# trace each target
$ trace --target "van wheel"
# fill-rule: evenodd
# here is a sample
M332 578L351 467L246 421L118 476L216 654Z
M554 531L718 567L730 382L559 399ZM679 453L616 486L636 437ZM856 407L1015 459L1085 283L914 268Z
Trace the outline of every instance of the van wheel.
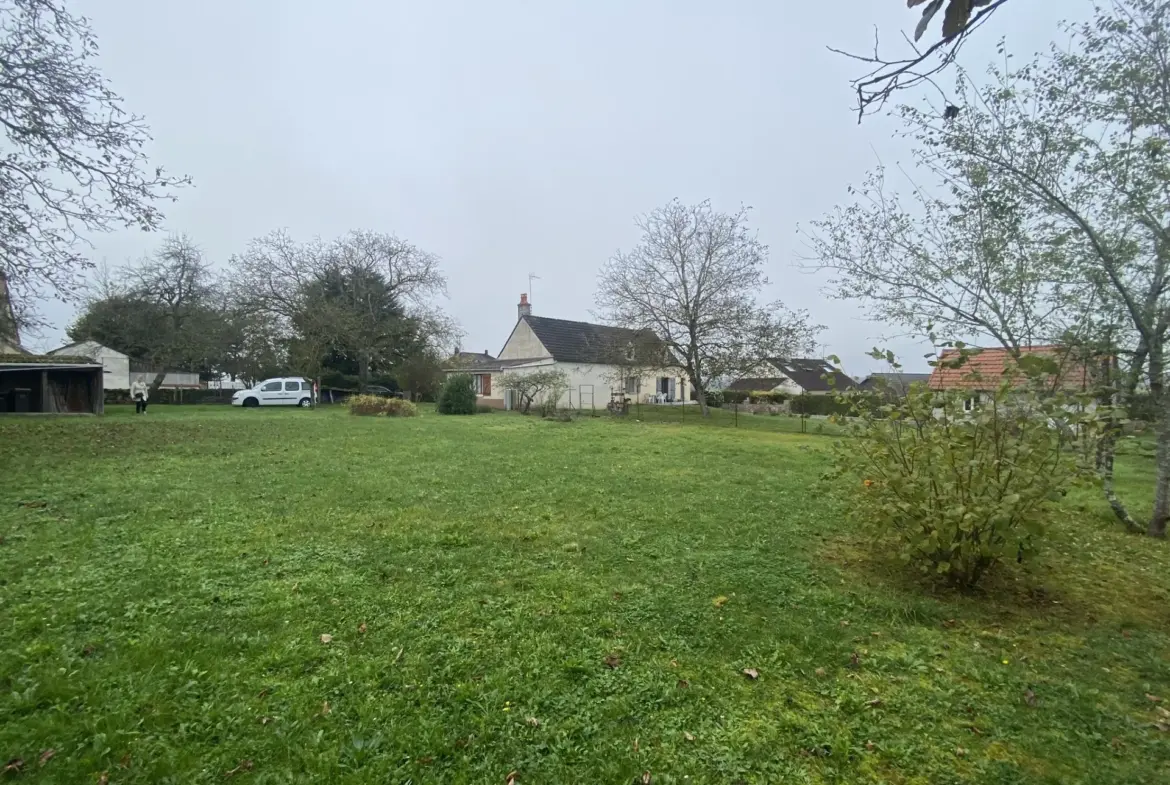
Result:
M311 398L305 397L300 400L298 405L302 408L307 408L311 406Z
M243 407L249 408L258 407L259 403L258 399L252 397L248 397L243 402Z

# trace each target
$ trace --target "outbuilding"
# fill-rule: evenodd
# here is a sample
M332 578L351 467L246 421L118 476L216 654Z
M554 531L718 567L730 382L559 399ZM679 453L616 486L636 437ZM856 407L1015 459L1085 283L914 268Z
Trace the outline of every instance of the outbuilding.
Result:
M87 358L20 354L0 354L0 413L31 414L102 414L104 409L103 366Z

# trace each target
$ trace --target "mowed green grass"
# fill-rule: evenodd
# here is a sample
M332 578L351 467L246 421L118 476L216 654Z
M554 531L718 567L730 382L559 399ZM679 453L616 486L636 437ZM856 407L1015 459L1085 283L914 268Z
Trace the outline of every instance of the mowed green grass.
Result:
M829 512L818 484L830 437L596 418L561 424L507 414L398 420L349 417L342 412L156 406L144 417L0 419L0 761L24 759L0 781L48 783L131 783L506 783L657 783L1164 783L1170 781L1170 734L1155 727L1170 702L1170 554L1166 545L1121 533L1091 491L1071 495L1051 546L1033 567L1005 569L988 595L939 594L902 578L867 550L847 517ZM1149 459L1132 456L1120 466L1122 490L1136 500L1150 495Z

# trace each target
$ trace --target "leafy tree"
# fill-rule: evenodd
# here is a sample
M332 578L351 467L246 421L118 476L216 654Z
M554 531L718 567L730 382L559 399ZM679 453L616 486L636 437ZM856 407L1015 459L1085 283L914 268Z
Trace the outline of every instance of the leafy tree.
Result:
M437 403L437 410L439 414L450 415L472 415L476 413L476 395L470 375L464 374L454 374L446 378Z
M596 302L611 323L658 335L688 377L704 415L709 414L705 393L715 378L747 373L766 357L791 356L812 349L818 328L810 323L807 312L792 312L777 302L761 308L755 298L768 282L763 272L768 250L748 227L746 208L732 214L715 212L708 201L689 206L675 200L636 221L644 236L640 244L630 251L618 253L602 268Z
M327 367L353 375L364 388L374 373L392 377L396 369L417 354L440 354L457 330L434 306L433 300L445 292L445 281L435 256L391 235L355 231L330 243L319 239L300 244L281 231L255 240L232 264L233 299L243 311L265 317L273 338L287 344L290 364L301 373L316 378Z
M1103 401L1128 401L1144 384L1157 412L1157 469L1153 515L1145 528L1151 536L1165 536L1170 504L1170 397L1166 392L1166 341L1170 324L1170 163L1170 68L1170 6L1157 0L1121 0L1097 10L1093 22L1069 28L1072 43L1013 70L989 69L990 82L980 89L961 75L955 91L965 111L947 116L931 108L903 107L902 119L919 146L918 163L955 194L954 202L923 221L946 224L969 193L963 184L987 182L995 198L982 200L994 212L998 199L1004 207L991 223L991 238L1019 236L1011 254L978 234L950 257L932 255L954 283L980 295L984 316L995 311L990 293L1011 294L1027 307L1020 313L1067 315L1043 332L1081 347L1087 359L1107 374ZM865 240L845 243L849 254L826 253L827 258L859 257L874 248L873 259L842 269L859 297L871 297L874 285L861 279L868 271L902 273L925 264L920 256L897 262L898 248L880 243L898 235L874 224L899 212L861 210L829 220L840 233L829 235L829 251L837 250L839 237ZM1109 490L1115 426L1104 439L1101 468ZM926 318L918 304L909 304L901 321L914 327ZM1000 315L966 321L990 335ZM1138 526L1117 498L1109 498L1116 513L1130 527ZM922 293L893 287L883 290L915 299ZM852 217L868 225L860 232L843 225ZM953 315L961 304L948 294L947 310ZM1013 343L1005 328L996 338L1010 347ZM925 244L902 243L914 256ZM979 264L955 264L965 258ZM905 234L921 237L918 228Z
M6 277L19 319L26 324L33 318L27 306L30 298L46 289L66 298L77 293L79 273L92 266L81 251L86 233L107 231L126 226L150 230L158 229L163 217L155 203L173 198L171 188L189 183L188 178L174 178L149 165L142 148L151 139L144 120L123 110L122 101L95 67L98 45L86 18L70 14L63 0L5 0L0 3L0 62L4 74L0 84L0 125L7 143L0 164L0 273Z
M218 372L233 341L232 326L218 282L213 277L210 265L189 238L177 236L167 239L156 253L124 267L103 288L102 295L88 303L85 310L67 332L75 340L91 339L122 352L134 359L150 362L158 371L152 382L152 393L160 386L168 369L181 368L207 374Z

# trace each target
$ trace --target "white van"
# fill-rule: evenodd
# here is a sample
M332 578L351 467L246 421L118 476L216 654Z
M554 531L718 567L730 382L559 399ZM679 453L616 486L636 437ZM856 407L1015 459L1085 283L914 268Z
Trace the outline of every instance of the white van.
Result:
M265 380L251 389L236 391L233 395L231 402L233 406L251 407L281 405L307 407L312 406L312 386L310 382L298 377L283 377Z

